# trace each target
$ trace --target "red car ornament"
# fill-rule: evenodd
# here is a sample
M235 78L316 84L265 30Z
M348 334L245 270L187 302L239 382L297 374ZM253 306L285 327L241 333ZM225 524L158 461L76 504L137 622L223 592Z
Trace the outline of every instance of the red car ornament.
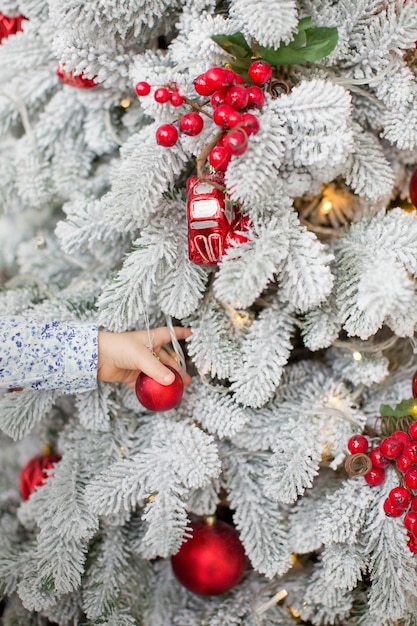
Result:
M194 175L187 180L187 210L188 232L188 244L189 260L195 264L204 265L215 265L220 262L226 249L231 246L233 241L241 242L247 240L241 232L247 229L248 218L240 214L240 206L226 197L225 192L212 184L211 181L218 184L224 182L217 176L212 175L203 180Z

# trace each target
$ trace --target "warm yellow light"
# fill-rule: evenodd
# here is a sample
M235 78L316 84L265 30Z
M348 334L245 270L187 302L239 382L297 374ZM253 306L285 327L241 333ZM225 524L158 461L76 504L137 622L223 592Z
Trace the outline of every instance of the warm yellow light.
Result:
M120 106L123 108L128 108L131 106L132 102L129 98L123 98L120 102Z
M320 207L323 214L327 214L332 210L333 206L332 202L329 200L323 200Z
M353 352L352 356L355 361L359 361L362 360L362 354L358 351L354 351L356 352Z
M237 326L241 326L249 323L250 319L249 313L245 312L236 312L236 313L233 317L233 323Z
M298 610L295 607L289 606L287 607L286 607L291 616L296 619L300 618L300 614Z

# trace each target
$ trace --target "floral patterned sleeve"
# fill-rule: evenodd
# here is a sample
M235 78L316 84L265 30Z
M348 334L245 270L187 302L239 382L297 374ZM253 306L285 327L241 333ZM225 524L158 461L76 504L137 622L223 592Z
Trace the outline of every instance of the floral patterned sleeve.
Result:
M94 389L97 384L97 326L91 323L71 322L42 322L35 319L18 316L0 316L0 387L7 388L20 387L41 390L61 389L66 393L73 393Z

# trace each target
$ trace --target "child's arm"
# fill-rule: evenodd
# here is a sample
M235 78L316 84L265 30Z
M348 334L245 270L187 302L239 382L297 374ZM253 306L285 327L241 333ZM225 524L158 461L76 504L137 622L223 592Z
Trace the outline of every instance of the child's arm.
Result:
M21 316L0 316L0 387L9 388L21 387L43 390L60 389L67 393L74 393L94 389L98 379L109 382L125 382L132 387L139 372L143 371L153 377L163 384L170 384L172 374L147 348L148 335L147 331L135 331L124 333L114 333L98 332L95 324L79 322L44 322ZM153 348L155 352L160 354L161 361L179 369L176 364L161 347L164 343L169 343L171 339L167 327L149 331L154 342ZM179 339L189 336L190 330L176 327L175 331ZM163 381L163 375L168 373L170 381Z

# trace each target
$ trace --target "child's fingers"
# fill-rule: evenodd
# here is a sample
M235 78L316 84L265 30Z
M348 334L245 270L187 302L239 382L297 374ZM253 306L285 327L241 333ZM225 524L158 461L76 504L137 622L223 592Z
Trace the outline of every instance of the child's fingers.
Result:
M184 374L181 370L178 363L164 350L162 349L158 355L163 363L172 367L178 371L182 377L185 385L191 383L191 377L185 372Z
M154 346L160 346L165 345L171 343L171 337L168 327L158 327L150 331L151 333L152 342ZM179 340L188 338L193 332L188 328L182 327L174 327L174 331L177 339Z
M146 348L141 351L140 358L140 362L138 368L143 372L161 384L166 385L171 384L174 380L174 374L170 370L166 368L162 361L156 357ZM164 352L167 354L164 350L160 352Z

